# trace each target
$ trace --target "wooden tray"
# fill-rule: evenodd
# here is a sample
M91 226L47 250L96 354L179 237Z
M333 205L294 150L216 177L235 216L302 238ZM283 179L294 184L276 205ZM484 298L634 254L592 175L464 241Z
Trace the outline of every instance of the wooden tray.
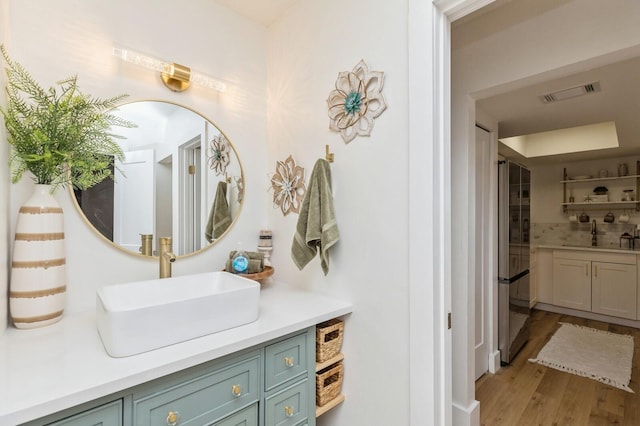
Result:
M263 270L262 271L258 273L246 274L237 274L237 275L258 281L266 278L274 274L274 268L271 266L265 266ZM223 269L224 272L227 269Z

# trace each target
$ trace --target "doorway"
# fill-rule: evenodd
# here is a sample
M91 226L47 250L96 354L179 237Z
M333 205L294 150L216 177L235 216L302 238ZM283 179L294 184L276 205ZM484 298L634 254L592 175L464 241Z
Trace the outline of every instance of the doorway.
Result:
M178 251L181 254L195 252L202 248L202 241L204 233L202 229L201 203L202 195L202 169L201 136L199 135L178 146L179 164L178 177L179 192L179 201L178 222L179 226Z
M503 3L505 7L515 7L516 3L532 9L534 4L540 9L529 15L519 9L517 16L496 8L485 16L494 15L502 20L500 27L475 24L476 29L481 27L486 30L482 37L467 37L468 46L452 51L452 64L454 80L452 85L451 162L456 173L452 175L452 215L455 226L451 231L452 241L468 242L469 249L452 246L452 257L467 259L471 264L477 257L478 244L472 239L478 236L477 211L473 199L477 179L481 176L476 163L475 124L477 120L476 100L557 77L566 76L631 55L640 42L640 34L622 34L616 28L624 28L629 20L628 16L638 16L637 5L626 4L602 21L595 2L588 1L540 2L512 1ZM468 355L474 351L468 341L475 342L475 328L470 316L466 325L454 329L452 340L453 353L460 351L468 356L454 357L452 369L452 389L454 409L471 419L475 396L472 387L474 371L468 367L475 360ZM477 268L470 266L468 272L452 270L453 311L477 309L475 275ZM558 48L549 56L548 43L557 43ZM583 18L579 21L567 19L577 13ZM594 49L592 41L598 39L598 48ZM548 24L563 21L562 27ZM497 132L497 122L495 127L489 129ZM588 33L588 37L577 36Z
M126 152L124 161L117 165L117 170L122 172L115 175L114 195L113 242L130 251L137 252L141 244L140 234L154 234L155 226L155 172L154 168L155 160L154 150L138 150Z

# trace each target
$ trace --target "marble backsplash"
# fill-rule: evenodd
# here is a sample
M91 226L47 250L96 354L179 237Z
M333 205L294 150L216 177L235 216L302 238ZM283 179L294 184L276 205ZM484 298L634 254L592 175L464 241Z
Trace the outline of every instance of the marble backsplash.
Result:
M585 223L580 223L566 222L564 223L532 223L531 230L531 245L579 245L590 246L592 237L591 232L591 222ZM597 235L598 247L609 248L621 248L621 243L620 237L624 232L634 235L636 224L632 223L613 223L611 224L600 221L596 225L597 231ZM627 241L622 241L622 247L627 248Z

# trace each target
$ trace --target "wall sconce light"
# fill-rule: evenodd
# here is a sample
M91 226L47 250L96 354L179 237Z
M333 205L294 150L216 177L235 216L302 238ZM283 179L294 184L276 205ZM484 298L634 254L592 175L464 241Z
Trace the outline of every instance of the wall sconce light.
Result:
M181 92L189 88L191 83L221 92L227 88L224 82L191 69L186 66L169 62L126 48L117 46L113 48L113 54L123 60L160 73L163 84L172 91Z

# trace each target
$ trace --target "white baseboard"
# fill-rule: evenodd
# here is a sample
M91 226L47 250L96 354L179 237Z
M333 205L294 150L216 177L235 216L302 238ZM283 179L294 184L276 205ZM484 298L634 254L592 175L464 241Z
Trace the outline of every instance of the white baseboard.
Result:
M479 401L475 400L467 407L463 407L458 404L454 402L452 405L453 410L452 415L452 425L459 426L480 426L480 405Z
M489 356L488 371L493 374L495 374L501 367L500 351L498 350L497 350L489 354Z
M610 323L620 325L636 328L640 328L640 321L633 320L594 313L592 312L581 311L549 304L538 302L534 308L537 309L557 313L575 316L577 317Z

